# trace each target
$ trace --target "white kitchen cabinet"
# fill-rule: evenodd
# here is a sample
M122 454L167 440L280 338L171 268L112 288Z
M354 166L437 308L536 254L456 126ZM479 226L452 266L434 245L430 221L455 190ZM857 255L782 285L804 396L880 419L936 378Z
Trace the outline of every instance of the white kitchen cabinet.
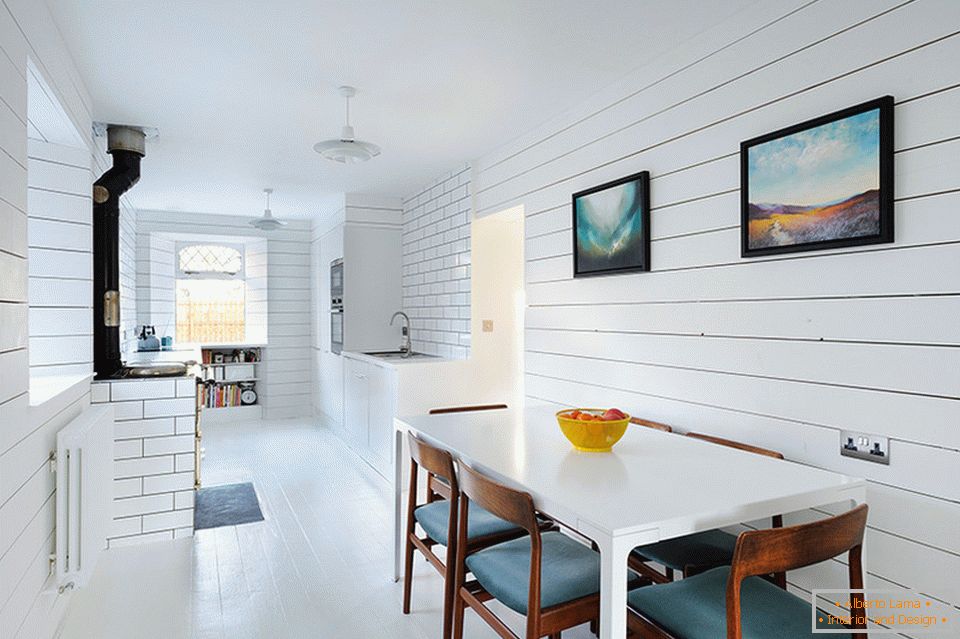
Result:
M467 360L445 360L440 358L384 359L360 353L345 351L343 355L344 419L343 438L367 463L386 479L392 480L394 469L394 418L400 415L424 414L433 408L463 404L494 403L503 399L491 397L472 383Z
M392 461L391 454L393 419L396 414L397 393L396 388L396 372L392 368L378 365L372 362L346 357L344 361L344 428L347 442L361 457L384 477L389 475Z
M345 383L355 372L347 371L341 354L334 352L331 346L331 323L330 265L333 260L343 260L343 351L367 352L397 349L402 341L400 323L389 324L393 313L402 308L402 248L401 203L399 199L346 194L342 211L316 230L312 261L316 306L314 310L315 360L316 373L315 408L323 422L352 443L356 433L348 421L358 422L344 413L350 400L346 395ZM353 410L361 410L354 403Z
M371 366L368 362L348 358L344 358L344 431L348 443L362 454L367 447L368 435L369 393L368 388L368 373Z
M368 438L367 442L370 455L370 461L384 476L388 476L391 466L391 452L393 429L393 420L397 411L397 376L394 368L370 364L368 378Z

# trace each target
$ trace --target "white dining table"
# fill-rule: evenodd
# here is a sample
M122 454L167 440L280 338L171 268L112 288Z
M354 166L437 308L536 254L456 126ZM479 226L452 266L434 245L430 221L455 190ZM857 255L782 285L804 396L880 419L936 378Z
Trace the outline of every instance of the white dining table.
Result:
M517 410L510 409L395 418L395 517L394 578L399 580L402 548L405 482L409 467L404 441L407 430L448 451L470 466L510 486L530 493L538 510L598 544L601 558L601 582L600 639L621 639L626 636L628 555L635 547L675 537L844 501L854 505L865 502L865 480L634 425L610 453L577 452L561 434L552 408L541 406Z

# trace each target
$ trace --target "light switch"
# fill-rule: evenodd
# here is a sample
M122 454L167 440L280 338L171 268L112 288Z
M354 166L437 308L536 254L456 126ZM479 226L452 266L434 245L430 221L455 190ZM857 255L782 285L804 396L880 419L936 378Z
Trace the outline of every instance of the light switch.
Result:
M494 328L494 324L493 320L484 319L486 320L482 320L482 331L488 333L493 332Z

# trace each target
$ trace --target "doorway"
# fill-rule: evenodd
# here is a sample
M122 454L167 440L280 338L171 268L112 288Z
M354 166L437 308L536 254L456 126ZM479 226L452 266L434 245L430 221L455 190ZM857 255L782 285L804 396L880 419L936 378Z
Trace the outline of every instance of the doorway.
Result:
M474 219L472 226L472 334L471 357L475 362L475 369L481 378L478 382L491 390L490 397L501 397L512 407L523 407L523 383L524 316L525 310L524 269L524 207L518 206L494 214Z

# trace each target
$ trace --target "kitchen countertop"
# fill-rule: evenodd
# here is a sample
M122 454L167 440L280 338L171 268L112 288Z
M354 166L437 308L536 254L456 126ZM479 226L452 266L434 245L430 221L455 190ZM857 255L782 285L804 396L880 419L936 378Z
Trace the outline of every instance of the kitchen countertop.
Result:
M29 382L29 404L33 407L46 403L58 395L77 385L88 383L93 376L93 372L68 375L57 375L31 376Z
M462 360L454 360L437 356L417 353L410 357L406 358L394 357L386 358L361 352L349 351L344 351L342 355L349 358L374 364L384 366L407 366L419 364L447 363Z
M171 350L149 351L135 351L128 354L125 364L130 366L159 363L182 362L187 364L200 362L202 358L199 347L193 346L181 346Z

